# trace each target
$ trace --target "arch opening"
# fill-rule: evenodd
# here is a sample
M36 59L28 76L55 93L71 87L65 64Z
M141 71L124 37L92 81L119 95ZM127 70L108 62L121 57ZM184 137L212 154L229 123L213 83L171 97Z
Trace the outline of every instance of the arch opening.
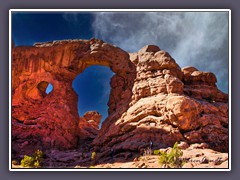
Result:
M50 83L46 81L40 81L42 82L38 83L37 88L41 96L44 97L49 94L49 93L53 91L53 85Z
M106 66L94 65L87 67L81 74L80 74L75 78L72 84L73 89L77 93L78 97L78 113L80 117L83 117L86 112L93 111L97 111L100 115L101 113L102 117L100 121L99 128L101 128L101 125L104 120L108 117L108 104L110 93L111 88L110 85L110 81L112 77L114 74L110 68Z
M45 91L46 93L47 94L48 94L53 91L53 85L50 83L49 83Z

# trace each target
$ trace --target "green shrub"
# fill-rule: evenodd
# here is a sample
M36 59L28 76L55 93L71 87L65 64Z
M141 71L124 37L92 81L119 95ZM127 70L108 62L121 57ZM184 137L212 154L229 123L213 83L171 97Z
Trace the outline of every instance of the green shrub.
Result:
M184 162L181 158L183 154L183 153L178 147L178 143L176 142L173 147L171 151L169 153L160 151L159 164L161 165L165 165L166 167L173 168L181 168L183 166Z
M155 155L159 155L160 154L160 150L154 150L153 153Z
M94 160L96 156L96 152L92 152L91 157L92 160Z
M21 166L26 167L33 167L34 165L34 158L30 156L24 155L24 157L21 161Z
M36 168L41 167L42 162L43 152L39 150L36 150L33 155L34 156L30 156L24 155L24 157L21 161L21 166L26 167L31 167L29 168L33 167Z

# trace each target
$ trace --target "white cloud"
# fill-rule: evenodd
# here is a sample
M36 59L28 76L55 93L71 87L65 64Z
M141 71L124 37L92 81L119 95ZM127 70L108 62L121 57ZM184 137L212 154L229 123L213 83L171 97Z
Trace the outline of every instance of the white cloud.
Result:
M62 14L63 20L64 18L67 22L72 23L78 23L78 13L74 12L65 12Z
M95 37L116 45L129 52L135 52L145 45L148 44L156 44L162 49L168 51L181 67L189 65L194 66L203 71L210 71L215 73L218 79L218 85L223 91L227 92L228 80L228 12L144 12L133 12L121 13L103 12L101 13L94 13L95 19L93 23L94 35Z

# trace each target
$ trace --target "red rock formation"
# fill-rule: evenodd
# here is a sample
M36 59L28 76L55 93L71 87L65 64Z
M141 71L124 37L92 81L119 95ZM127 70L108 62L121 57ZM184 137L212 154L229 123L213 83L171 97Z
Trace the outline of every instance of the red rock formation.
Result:
M214 74L206 72L202 72L192 67L189 67L181 69L169 54L153 45L144 47L136 53L130 53L130 60L136 65L137 72L132 91L133 92L131 104L127 111L123 113L121 117L117 119L113 117L109 116L109 118L104 124L98 136L94 141L95 146L105 147L97 150L103 153L98 157L108 156L111 147L117 152L124 152L129 151L133 152L140 151L150 146L150 142L153 142L153 148L162 148L171 146L177 141L184 141L190 144L195 143L207 143L212 148L219 151L228 151L228 95L218 90L215 84L217 79Z
M86 112L83 117L80 117L78 125L78 135L80 139L94 139L97 135L98 134L100 121L102 117L98 112L94 111L88 111L90 112Z
M70 40L45 43L39 43L32 46L26 46L16 47L12 49L12 147L13 153L21 154L31 152L37 149L45 149L56 148L61 150L75 148L77 147L79 133L78 128L78 123L79 119L77 107L77 96L72 87L72 82L76 76L89 66L94 65L100 65L109 66L114 73L115 71L114 79L121 79L121 84L113 84L109 101L109 114L115 113L116 109L122 109L117 112L124 112L128 107L129 102L131 99L131 91L135 74L135 66L130 62L128 54L119 48L108 44L100 40L92 39L90 40ZM53 91L46 96L45 89L49 82L53 85ZM119 116L117 113L115 116Z
M188 67L181 69L175 61L168 53L153 45L146 46L137 52L129 54L118 48L97 39L87 40L60 41L38 44L32 47L14 47L12 55L12 150L19 153L33 147L46 148L68 149L76 147L78 137L87 137L94 138L97 131L92 132L97 122L90 131L85 128L79 130L78 125L89 126L88 113L78 121L77 104L77 96L71 86L73 79L90 65L108 65L115 74L111 80L111 91L109 99L109 116L103 123L101 129L92 144L99 158L109 155L112 148L115 153L126 152L139 152L148 147L150 142L153 142L153 148L162 148L171 146L177 141L183 141L189 144L196 143L207 143L209 147L219 151L228 151L228 95L218 90L215 84L217 80L214 74L200 71L192 67ZM48 83L53 84L54 90L46 96L45 90Z

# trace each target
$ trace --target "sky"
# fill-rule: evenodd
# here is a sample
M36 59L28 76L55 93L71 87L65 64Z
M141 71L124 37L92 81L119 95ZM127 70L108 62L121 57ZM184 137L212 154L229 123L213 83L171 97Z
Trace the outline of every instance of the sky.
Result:
M229 62L228 25L228 12L88 12L53 12L13 12L12 17L12 37L16 46L23 45L32 45L37 42L42 42L66 39L89 39L93 37L100 39L117 46L128 52L136 52L145 45L150 44L158 45L162 49L168 51L178 64L182 68L186 66L193 66L202 71L209 71L214 73L218 80L217 85L219 89L228 94L228 66ZM110 89L109 83L113 74L108 67L92 66L77 76L73 83L73 88L78 94L78 107L79 115L82 116L86 111L95 110L103 115L102 121L107 117L107 102L109 97ZM47 89L50 91L51 87Z

